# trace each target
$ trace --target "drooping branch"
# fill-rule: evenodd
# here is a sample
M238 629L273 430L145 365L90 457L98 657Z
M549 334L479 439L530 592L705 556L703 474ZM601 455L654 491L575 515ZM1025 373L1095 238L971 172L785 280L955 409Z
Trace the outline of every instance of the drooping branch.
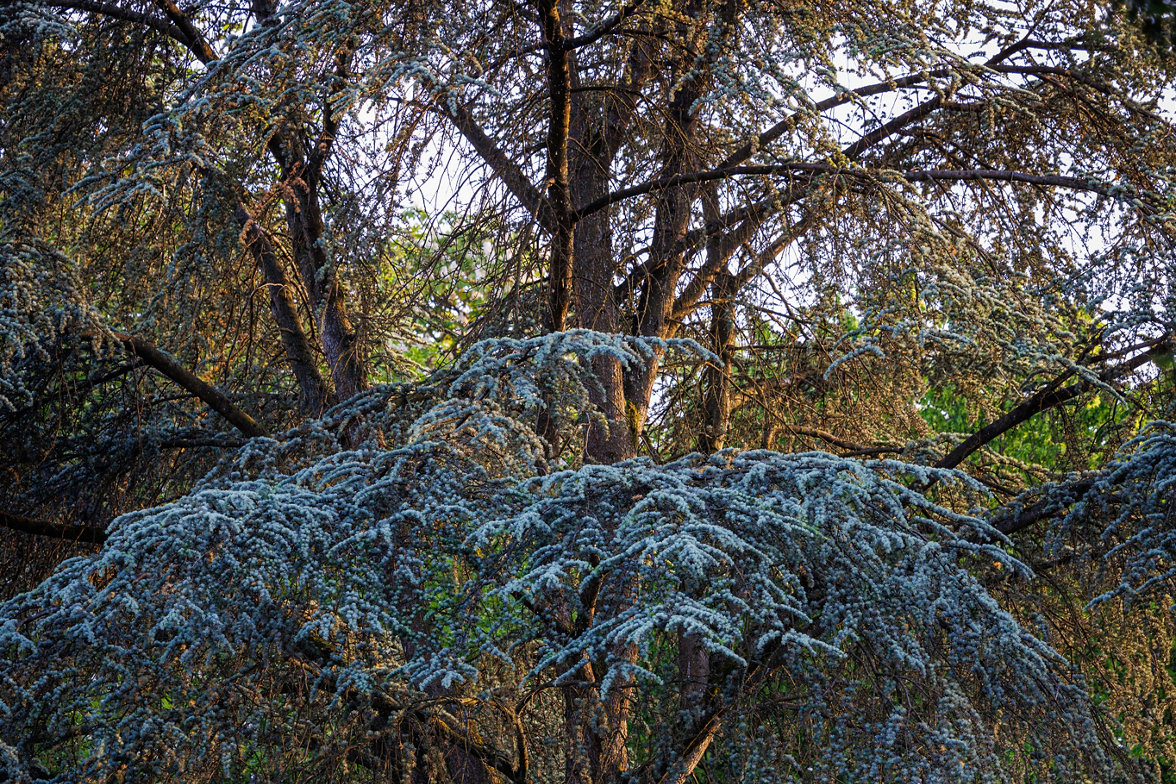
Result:
M164 13L167 19L160 19L147 13L133 10L99 0L43 0L47 7L64 10L77 10L144 26L162 34L185 47L204 65L209 65L220 58L203 35L173 0L157 0L156 4Z
M1007 536L1029 528L1042 521L1050 518L1082 499L1095 483L1095 477L1085 477L1078 480L1051 486L1051 491L1040 499L1026 507L1007 507L994 515L990 520L991 525L998 531Z
M610 33L631 16L644 4L645 0L630 0L611 17L596 27L586 31L582 34L566 40L564 46L569 50L585 47L594 43Z
M28 534L88 544L103 544L106 539L105 531L95 526L53 523L40 519L0 510L0 527Z
M773 164L744 165L694 172L651 180L641 184L618 190L581 208L576 215L580 218L624 200L685 185L746 176L787 176L808 179L818 175L829 175L881 182L902 181L913 182L1000 181L1066 189L1094 193L1113 198L1140 196L1123 187L1087 179L1056 174L1041 174L995 169L977 169L955 170L942 169L888 170L834 166L826 163L797 161ZM1149 211L1157 208L1146 204Z
M113 337L120 341L126 350L176 383L199 399L222 416L245 435L252 437L262 437L267 435L267 431L248 414L233 403L227 396L180 365L168 355L144 339L137 336L119 332L112 332Z
M754 142L749 141L728 156L719 166L726 167L741 164L753 155L795 128L806 117L824 112L864 98L928 84L931 79L950 77L958 73L960 69L940 68L839 92L833 96L813 104L810 108L795 112L756 136ZM1057 48L1056 44L1025 38L998 52L982 64L975 65L976 70L1025 75L1059 72L1072 76L1072 72L1045 66L1008 66L1002 64L1004 60L1026 49Z
M144 26L156 31L187 47L189 43L183 31L175 25L151 15L97 0L50 0L44 4L51 8L63 10L78 10Z
M1065 381L1074 376L1074 370L1068 370L1051 383L1024 402L993 422L975 432L934 465L938 468L955 468L965 459L1009 430L1026 421L1037 414L1058 406L1090 390L1095 384L1090 380L1081 380L1067 386L1061 386ZM1100 373L1097 379L1104 384L1126 376L1159 356L1171 351L1174 343L1172 335L1166 335L1151 342L1147 350L1124 362Z

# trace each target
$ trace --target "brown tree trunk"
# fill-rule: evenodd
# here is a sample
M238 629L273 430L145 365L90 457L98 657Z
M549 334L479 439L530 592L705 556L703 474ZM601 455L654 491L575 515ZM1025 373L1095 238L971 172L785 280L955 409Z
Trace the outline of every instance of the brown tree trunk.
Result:
M598 102L583 90L574 93L570 116L570 132L575 141L570 150L570 187L578 205L589 204L608 195L611 168L625 130L632 119L636 94L648 79L650 62L644 39L637 37L627 64L626 83ZM592 213L579 220L574 239L575 273L572 280L576 323L578 327L608 333L623 331L613 280L618 267L612 242L611 211L606 208ZM636 434L626 405L623 372L620 362L610 358L594 359L593 371L602 389L592 392L592 401L610 423L608 429L592 424L587 435L587 454L594 461L610 464L636 456Z
M607 210L602 210L581 221L577 228L575 249L576 275L574 280L577 326L613 334L620 330L619 310L613 292L612 278L616 265L613 256L611 232ZM612 358L598 358L593 361L593 371L601 389L589 391L593 402L610 424L606 429L594 423L590 425L587 440L587 454L594 461L610 464L636 456L636 436L627 413L622 363ZM607 187L607 172L599 170L598 161L586 161L575 177L579 192L586 195L604 192Z
M322 377L290 291L290 284L271 242L243 205L237 204L235 217L242 229L245 245L262 271L270 301L271 312L278 327L287 362L294 374L300 390L300 408L309 415L316 416L325 410L329 397L329 388Z
M565 25L570 25L570 20L562 20L558 0L542 0L538 6L539 19L546 56L550 112L548 120L546 172L547 198L554 219L549 275L547 324L549 331L565 331L572 291L575 227L569 182L569 167L568 154L572 99L571 53L565 45Z
M290 184L295 196L286 203L287 224L289 228L294 256L301 279L310 297L310 305L320 322L319 336L334 385L336 401L346 400L368 387L359 351L358 336L347 315L344 296L322 243L324 239L324 227L319 204L317 178L308 174L303 178L295 178Z
M711 287L711 313L710 328L711 348L718 357L718 362L708 363L704 370L704 408L705 420L698 444L699 450L705 454L710 454L723 448L729 426L731 406L730 397L730 378L732 366L732 344L734 332L733 303L734 276L724 269L717 276Z

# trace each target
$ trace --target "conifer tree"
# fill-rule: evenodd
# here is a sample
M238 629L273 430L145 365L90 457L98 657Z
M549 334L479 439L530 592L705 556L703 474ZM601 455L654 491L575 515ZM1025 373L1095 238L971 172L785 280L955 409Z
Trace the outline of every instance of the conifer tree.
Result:
M1172 60L1138 22L1099 3L834 3L727 0L216 3L200 0L0 0L0 559L9 577L0 606L0 780L545 782L1144 781L1170 776L1175 760L1173 653L1176 290Z

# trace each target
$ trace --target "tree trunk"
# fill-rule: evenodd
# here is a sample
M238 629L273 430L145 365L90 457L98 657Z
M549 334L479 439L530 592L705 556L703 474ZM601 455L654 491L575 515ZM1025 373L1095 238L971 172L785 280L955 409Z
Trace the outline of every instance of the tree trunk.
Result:
M286 212L294 256L300 276L309 295L311 308L320 322L319 336L334 385L336 401L345 400L368 388L360 356L358 336L347 315L344 297L324 247L324 227L319 204L316 178L307 175L305 179L296 179L290 184L296 196L286 202Z
M732 342L734 333L733 302L734 276L724 269L717 276L711 287L711 314L710 329L711 347L718 357L718 363L708 363L704 370L704 408L705 420L698 444L699 450L705 454L713 453L723 448L729 425L731 407L730 396L730 378L732 366Z
M290 283L270 241L261 227L256 223L243 205L237 204L235 214L237 222L241 226L246 247L262 271L270 301L271 312L279 330L287 361L294 374L300 390L300 409L312 416L318 416L326 408L330 390L320 372L290 292Z

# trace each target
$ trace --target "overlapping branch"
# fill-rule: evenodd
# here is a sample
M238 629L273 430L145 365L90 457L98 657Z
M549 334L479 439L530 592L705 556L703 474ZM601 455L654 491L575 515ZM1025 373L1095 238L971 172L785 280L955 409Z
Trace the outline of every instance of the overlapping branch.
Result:
M141 359L144 363L164 375L195 396L223 417L246 436L263 437L268 435L267 431L251 416L236 405L223 393L180 365L166 353L141 337L120 332L110 334L121 343L127 351Z

